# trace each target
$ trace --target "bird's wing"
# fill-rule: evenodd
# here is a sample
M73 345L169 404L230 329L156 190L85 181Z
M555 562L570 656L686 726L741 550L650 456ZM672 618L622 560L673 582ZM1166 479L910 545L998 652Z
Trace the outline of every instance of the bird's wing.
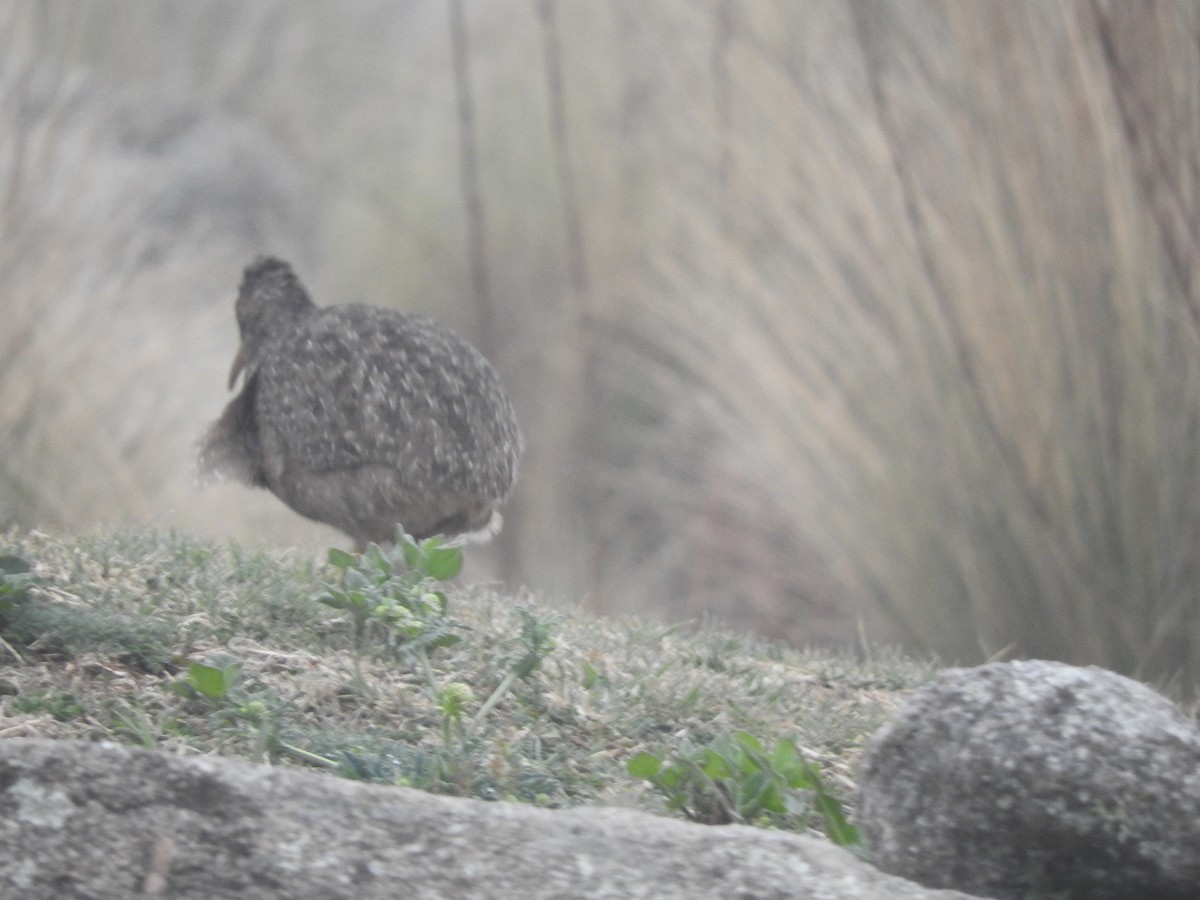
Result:
M316 472L345 470L372 464L394 466L418 481L436 480L440 470L470 455L476 435L470 390L481 356L443 328L419 317L365 307L344 306L324 309L300 330L279 341L265 353L259 369L258 414L266 456L273 450L288 465Z

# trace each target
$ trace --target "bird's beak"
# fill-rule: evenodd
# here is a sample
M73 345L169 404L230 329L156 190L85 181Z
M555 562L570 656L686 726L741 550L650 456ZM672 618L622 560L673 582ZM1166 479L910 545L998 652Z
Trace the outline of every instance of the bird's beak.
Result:
M239 347L232 364L228 380L228 389L232 390L236 381L244 366L244 355L243 348Z

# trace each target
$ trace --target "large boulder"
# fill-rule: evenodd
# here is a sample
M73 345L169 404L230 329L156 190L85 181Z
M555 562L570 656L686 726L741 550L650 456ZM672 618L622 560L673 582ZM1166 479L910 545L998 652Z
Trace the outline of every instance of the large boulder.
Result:
M185 758L106 744L0 739L0 897L126 899L145 894L177 898L280 900L394 898L801 898L816 900L950 900L963 895L927 889L881 873L826 841L743 827L705 827L622 809L593 808L553 811L518 805L438 797L406 789L364 785L309 771L258 766L219 758Z
M865 751L859 788L859 818L878 865L886 871L935 887L952 887L990 898L1023 898L1030 895L1079 898L1162 900L1200 897L1200 730L1175 705L1145 686L1105 670L1029 660L949 670L914 694L892 722L875 734Z

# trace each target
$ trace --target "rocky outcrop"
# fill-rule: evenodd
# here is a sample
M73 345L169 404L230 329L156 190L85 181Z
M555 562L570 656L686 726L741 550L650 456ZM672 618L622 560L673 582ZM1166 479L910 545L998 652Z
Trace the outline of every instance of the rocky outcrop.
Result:
M929 886L952 887L990 898L1022 898L1033 895L1095 900L1183 900L1200 896L1200 731L1175 705L1143 685L1105 670L1030 660L950 670L916 692L894 720L875 734L865 753L859 787L859 819L879 867Z
M1195 897L1200 883L1200 731L1174 705L1144 686L1104 670L1043 662L1018 662L947 671L921 689L871 741L863 758L857 817L879 870L823 840L747 827L707 827L611 807L558 810L440 797L406 789L367 785L304 770L264 767L221 758L172 756L103 743L0 739L0 897L107 899L139 896L324 900L343 898L810 898L814 900L925 900L978 897L1173 900Z
M365 785L307 771L256 766L228 759L179 757L106 744L0 739L0 897L126 899L136 897L332 900L339 898L622 898L809 898L817 900L950 900L963 895L927 889L882 873L823 840L744 827L705 827L622 809L593 808L553 811L518 805L445 798L405 789Z

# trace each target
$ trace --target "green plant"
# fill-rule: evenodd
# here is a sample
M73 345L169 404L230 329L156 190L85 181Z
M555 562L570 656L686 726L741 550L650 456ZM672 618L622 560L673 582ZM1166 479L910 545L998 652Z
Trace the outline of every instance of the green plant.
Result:
M482 722L504 695L509 691L516 680L526 678L540 667L545 657L555 646L550 623L539 620L530 610L523 607L517 609L521 621L520 653L503 679L481 707L472 720L477 725Z
M106 709L113 717L113 733L133 738L142 748L150 750L157 749L164 734L178 731L179 723L177 718L178 702L172 701L155 710L135 694L128 697L114 698L106 704Z
M474 702L475 696L470 686L462 682L452 682L440 691L436 699L443 718L443 744L448 750L452 744L452 733L457 735L459 745L465 748L467 744L467 734L463 724L463 720L467 707Z
M467 713L476 701L475 689L460 680L441 686L430 658L431 651L459 644L458 623L447 615L447 599L439 584L458 575L462 565L462 550L435 537L419 542L400 532L394 546L388 551L372 543L358 556L333 548L328 554L329 564L341 572L340 584L329 585L318 599L328 606L349 612L354 624L356 652L362 654L370 634L382 635L384 646L399 659L410 661L419 671L441 720L442 748L412 757L409 775L397 775L403 783L420 784L456 793L471 793L481 781L487 781L488 756L479 736L480 726L518 680L530 677L553 648L552 625L525 608L518 608L521 635L504 643L510 650L501 653L499 666L505 674L473 716ZM342 750L340 768L347 776L372 780L389 780L385 775L394 765L384 759ZM367 691L356 654L355 663L361 691Z
M856 847L861 842L856 829L847 821L840 802L823 783L819 767L802 756L793 742L780 738L768 753L759 739L746 732L719 736L703 748L686 744L668 760L648 751L636 754L627 764L627 771L635 777L649 781L665 796L669 808L681 811L692 820L708 824L763 824L792 829L807 826L816 813L828 837L838 845Z
M37 691L16 696L13 707L20 713L35 714L46 714L61 722L72 721L83 714L83 708L78 697L69 691Z
M26 595L34 580L29 562L20 556L8 554L0 556L0 628L7 627L14 608ZM22 659L21 654L0 635L0 646L6 649L19 660Z
M213 700L224 700L240 678L242 663L238 660L223 656L210 663L193 663L189 664L185 680L181 683L194 694Z
M337 549L328 550L328 563L341 572L340 584L328 586L319 599L323 604L349 612L355 627L356 645L361 652L366 636L373 631L382 633L386 646L397 652L425 656L423 651L452 645L460 639L453 631L458 625L446 615L447 599L437 583L451 580L462 568L462 551L458 546L446 545L440 535L419 542L399 531L395 545L386 553L378 544L370 543L360 556Z
M466 794L492 793L486 785L493 780L492 771L497 762L496 753L481 736L481 725L518 680L527 678L540 667L545 657L554 646L550 625L525 608L517 608L522 633L514 642L517 651L500 664L507 667L506 673L472 718L467 719L467 710L475 701L475 693L469 684L455 680L432 695L442 718L442 746L439 750L419 755L419 762L412 771L420 780L401 775L398 782Z
M142 671L160 673L170 664L178 634L160 618L142 613L131 614L109 595L91 598L85 603L28 590L36 581L21 572L11 572L0 579L6 583L7 591L0 595L0 628L4 632L0 644L17 656L17 648L42 656L74 656L85 652L106 654Z
M187 699L205 702L211 707L215 720L233 723L239 731L247 728L253 742L253 757L262 760L280 752L285 752L305 762L324 767L335 767L336 763L282 741L281 733L281 712L277 703L268 703L261 692L251 693L240 687L243 664L241 660L219 653L206 662L191 662L184 677L171 684L175 693Z
M736 710L737 726L774 744L776 735L803 733L807 744L820 747L823 778L838 791L852 775L856 750L894 706L895 693L925 681L932 668L876 651L868 664L841 653L797 650L730 634L713 625L699 628L557 613L531 596L519 601L494 589L443 585L463 640L429 655L442 691L432 696L412 661L386 647L377 629L359 661L372 691L368 702L347 680L352 617L316 601L337 572L303 551L255 551L140 530L62 538L37 533L0 536L0 549L34 563L36 579L1 632L29 662L0 676L0 714L32 735L88 740L105 739L174 752L291 761L381 783L402 784L442 794L558 806L592 804L634 785L625 765L630 754L645 747L663 756L662 735L706 747L714 736L713 725ZM662 812L667 803L648 783L637 798L644 809ZM823 826L814 804L806 821L759 816L782 827ZM12 656L0 647L0 669ZM144 664L149 657L163 660L157 669Z
M22 557L10 554L0 555L0 609L4 609L2 604L10 603L23 597L34 582L31 564Z

